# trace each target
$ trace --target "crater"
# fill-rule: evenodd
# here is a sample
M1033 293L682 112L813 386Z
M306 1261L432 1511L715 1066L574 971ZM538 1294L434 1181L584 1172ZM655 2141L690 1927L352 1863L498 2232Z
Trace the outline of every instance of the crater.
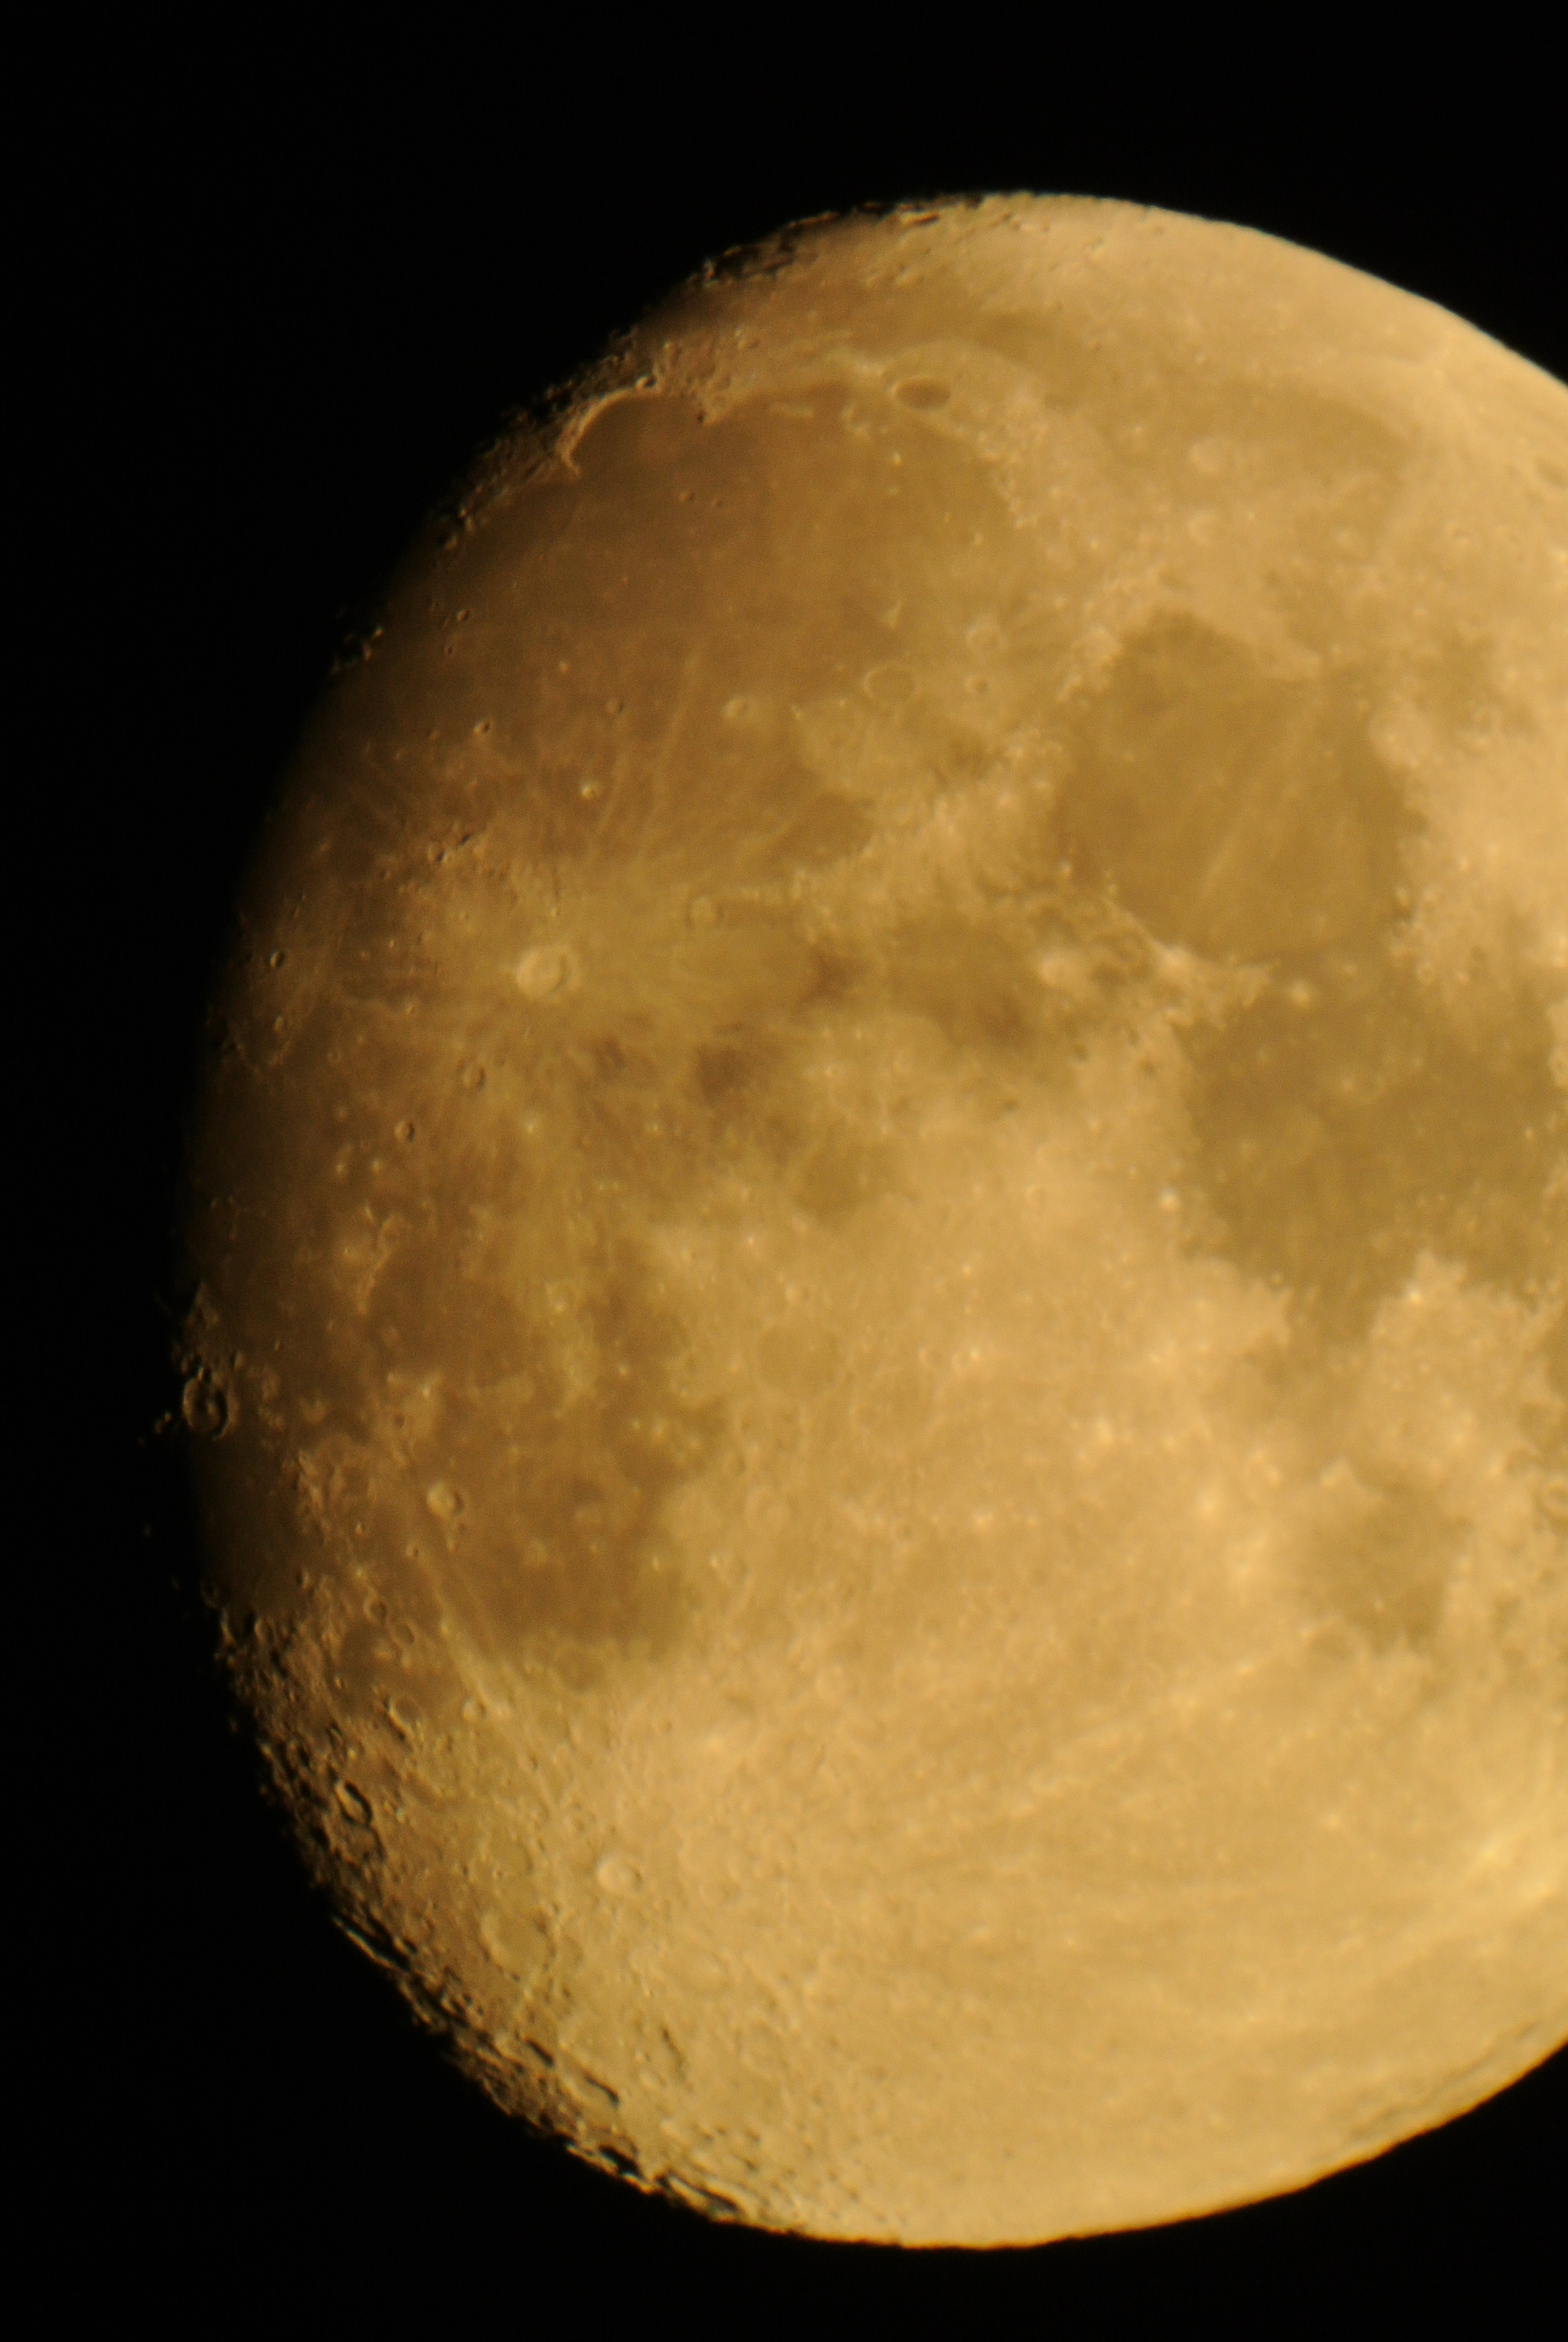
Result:
M559 996L572 986L575 975L575 964L572 953L563 946L548 944L530 947L521 957L514 971L517 988L529 1001L544 1001Z

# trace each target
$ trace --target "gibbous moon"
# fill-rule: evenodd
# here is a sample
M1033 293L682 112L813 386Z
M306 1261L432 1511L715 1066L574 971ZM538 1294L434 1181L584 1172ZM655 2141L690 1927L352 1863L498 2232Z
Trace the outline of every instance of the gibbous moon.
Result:
M719 2217L830 2237L989 2246L1159 2223L1291 2188L1459 2113L1568 2037L1568 390L1440 308L1264 235L1112 202L997 197L796 227L679 291L538 424L516 426L407 559L365 657L333 681L264 836L241 908L193 1159L185 1396L228 1656L306 1855L352 1931L497 2101L595 2162Z

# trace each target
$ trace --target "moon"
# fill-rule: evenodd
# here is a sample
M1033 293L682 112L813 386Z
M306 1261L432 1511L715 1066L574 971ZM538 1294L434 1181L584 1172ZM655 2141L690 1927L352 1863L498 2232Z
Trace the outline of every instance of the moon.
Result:
M192 1164L185 1397L229 1663L309 1862L353 1932L494 2098L588 2159L718 2217L826 2237L985 2246L1142 2227L1291 2189L1462 2112L1568 2038L1568 391L1443 310L1268 235L1114 202L994 196L802 225L703 275L631 332L544 417L512 427L410 553L378 625L325 696L244 891Z

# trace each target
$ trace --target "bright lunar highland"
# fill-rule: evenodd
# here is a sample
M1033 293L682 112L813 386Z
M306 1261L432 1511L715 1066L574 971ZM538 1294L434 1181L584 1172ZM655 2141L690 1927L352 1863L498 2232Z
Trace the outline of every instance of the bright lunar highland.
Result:
M229 1659L309 1858L350 1927L500 2102L603 2165L721 2217L831 2237L990 2245L1156 2223L1287 2189L1453 2116L1523 2073L1568 2036L1568 390L1440 308L1264 235L1106 201L994 197L797 227L680 290L546 415L513 430L408 557L365 655L333 681L262 836L219 998L193 1158L185 1389Z

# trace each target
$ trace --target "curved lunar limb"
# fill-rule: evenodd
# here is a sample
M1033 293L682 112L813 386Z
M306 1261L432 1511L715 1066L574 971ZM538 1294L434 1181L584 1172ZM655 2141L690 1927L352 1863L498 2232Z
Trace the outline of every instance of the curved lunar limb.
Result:
M596 2161L717 2216L826 2237L987 2245L1159 2223L1294 2187L1462 2111L1548 2055L1568 2021L1568 391L1443 310L1266 235L1114 203L996 196L794 229L688 285L619 345L546 424L517 427L408 557L368 658L334 681L269 825L242 904L193 1166L187 1390L229 1657L305 1847L351 1928L498 2100Z

